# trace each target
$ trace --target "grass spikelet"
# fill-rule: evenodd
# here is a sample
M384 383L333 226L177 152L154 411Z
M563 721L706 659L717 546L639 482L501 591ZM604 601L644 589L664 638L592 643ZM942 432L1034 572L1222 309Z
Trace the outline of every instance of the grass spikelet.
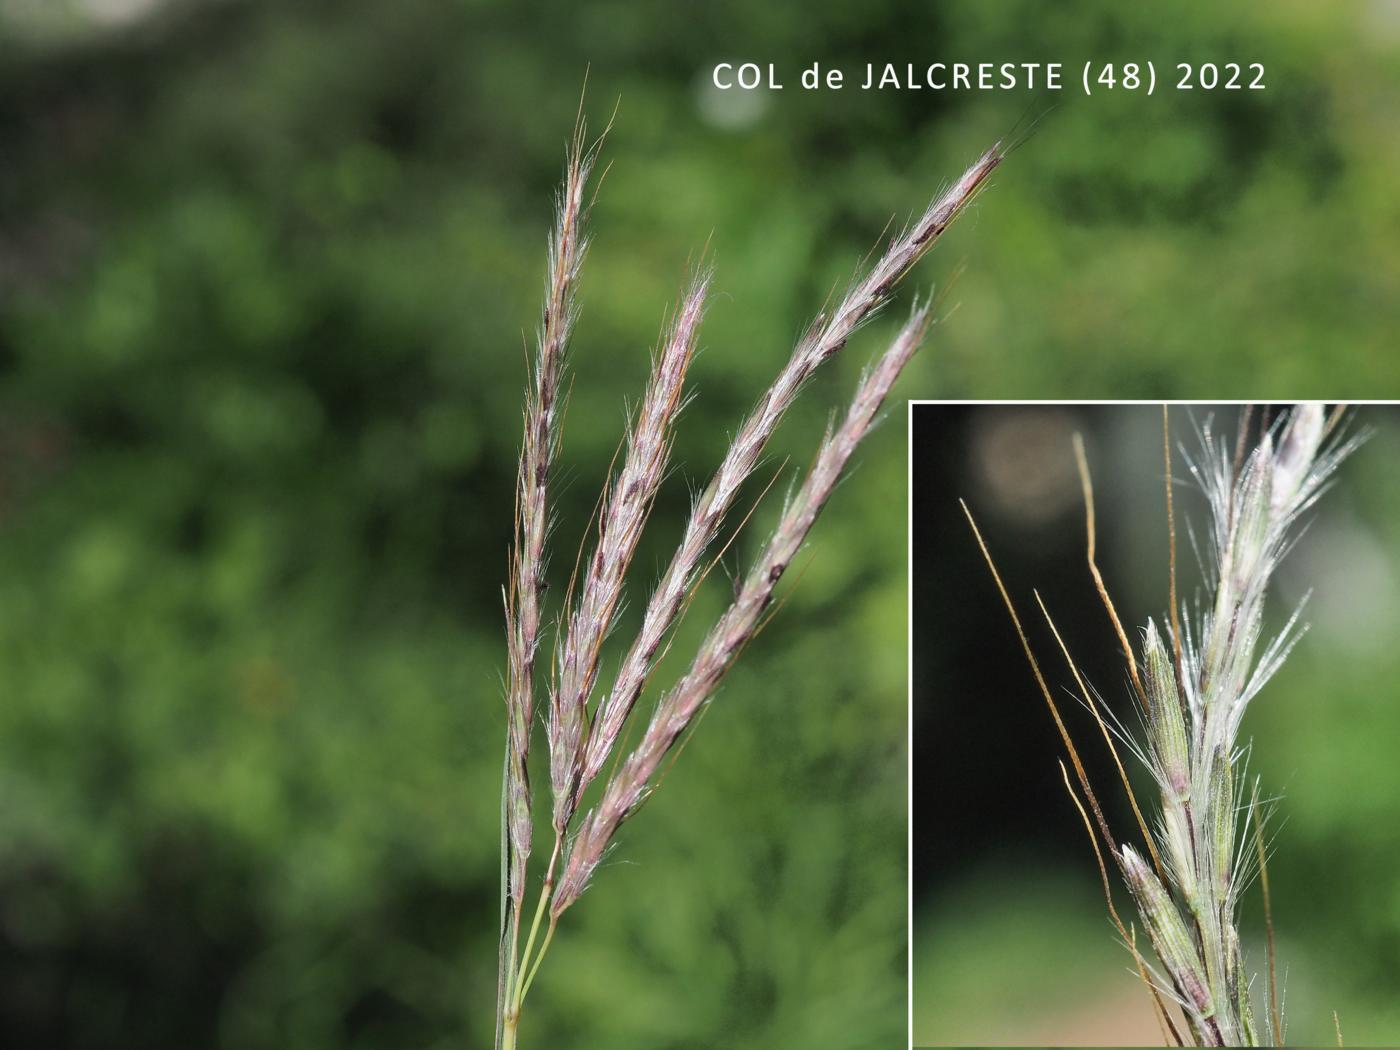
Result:
M603 644L615 623L628 570L669 461L672 430L683 401L684 382L697 342L709 279L698 278L685 297L656 358L644 398L628 436L625 461L603 496L594 551L588 562L581 591L563 633L557 683L551 691L549 727L554 832L562 837L571 819L579 795L588 720L588 705L597 677Z
M506 686L507 729L502 804L502 919L496 1036L498 1044L505 1038L509 975L515 967L528 864L532 848L533 821L528 762L534 718L535 666L541 627L541 600L545 587L546 545L551 513L549 493L553 461L559 439L560 400L567 348L577 314L576 293L578 277L587 246L583 231L587 208L585 191L598 147L585 148L585 127L580 116L567 153L564 179L550 236L545 301L524 405L524 428L516 486L515 529L505 601L508 663Z

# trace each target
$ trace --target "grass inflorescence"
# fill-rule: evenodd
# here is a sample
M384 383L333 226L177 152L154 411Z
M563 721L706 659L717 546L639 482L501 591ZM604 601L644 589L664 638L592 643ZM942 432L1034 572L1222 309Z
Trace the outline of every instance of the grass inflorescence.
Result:
M641 622L611 682L600 682L602 648L616 625L636 547L665 475L710 284L708 273L694 275L655 352L643 398L631 417L618 463L602 490L590 547L581 554L558 618L554 661L543 684L536 658L542 635L552 470L560 439L560 399L569 339L577 315L576 286L586 247L587 185L600 146L586 146L581 123L570 146L550 246L545 302L526 398L517 492L516 526L506 603L509 668L506 678L507 727L503 785L503 894L497 1021L497 1045L514 1047L523 1003L562 916L584 893L623 823L638 811L654 789L663 763L712 698L723 678L771 613L777 588L903 369L925 338L933 316L931 304L916 302L906 323L861 379L845 413L829 427L803 480L787 500L776 527L752 567L738 579L732 602L705 634L686 671L664 691L629 751L620 749L626 730L682 615L716 557L715 548L742 488L761 463L769 440L814 373L841 350L980 191L1005 154L994 145L931 203L845 292L813 321L734 435L711 479L696 497L674 553L646 602ZM551 842L533 909L528 893L536 793L529 776L529 751L540 699L548 748ZM596 781L600 786L597 803L581 814L585 793Z

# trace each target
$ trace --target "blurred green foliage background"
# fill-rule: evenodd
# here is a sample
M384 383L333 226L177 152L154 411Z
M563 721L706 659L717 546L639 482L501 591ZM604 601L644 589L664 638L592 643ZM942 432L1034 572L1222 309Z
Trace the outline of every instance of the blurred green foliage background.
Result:
M7 1030L42 1032L45 1045L355 1046L485 1044L494 992L501 647L500 611L525 351L537 315L551 194L587 70L591 127L617 112L584 284L554 561L562 585L666 308L706 245L717 282L673 477L639 555L633 611L733 427L810 317L893 217L907 217L990 141L1055 105L916 279L940 283L963 261L952 315L900 387L904 396L1343 395L1397 390L1397 13L1392 3L1184 6L1172 15L1103 2L1056 7L874 0L855 6L448 0L0 0L0 1008ZM898 1045L905 1026L903 428L896 412L822 522L800 588L732 678L699 734L562 932L532 996L524 1036L547 1046ZM1082 59L1266 61L1267 92L1065 96L805 93L718 97L704 86L715 60L836 63ZM775 442L773 466L801 462L902 304L828 368ZM675 647L681 656L725 598L716 573Z
M914 1038L917 1045L1160 1045L1149 1000L1107 916L1101 882L1083 823L1066 793L1056 760L1066 754L956 498L965 497L979 521L1115 834L1136 845L1142 839L1098 730L1074 697L1075 681L1036 608L1033 592L1041 594L1084 677L1141 740L1122 657L1085 563L1084 518L1070 435L1083 433L1093 474L1100 567L1129 636L1167 614L1169 573L1159 406L926 406L916 409L914 641ZM1400 719L1395 693L1400 625L1400 414L1394 406L1360 405L1353 409L1349 433L1367 437L1304 520L1270 590L1264 638L1273 638L1300 603L1308 630L1245 714L1240 743L1254 743L1247 770L1276 808L1270 822L1270 885L1289 1045L1335 1046L1333 1010L1349 1046L1389 1046L1400 1037L1395 991L1400 945L1400 885L1393 874L1400 851L1400 767L1392 754ZM1188 605L1203 591L1189 535L1209 543L1207 508L1178 451L1175 464L1179 592ZM1258 883L1242 896L1241 932L1262 1015L1267 943ZM1209 425L1232 444L1239 416L1233 407L1172 408L1173 444L1197 452L1195 428ZM1152 786L1135 760L1120 747L1151 825ZM1133 917L1132 903L1111 871L1120 915Z

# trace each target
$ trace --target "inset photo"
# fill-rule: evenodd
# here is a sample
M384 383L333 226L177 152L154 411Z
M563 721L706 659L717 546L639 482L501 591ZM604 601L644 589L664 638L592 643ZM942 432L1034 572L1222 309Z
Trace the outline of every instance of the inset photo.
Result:
M1392 685L1400 674L1400 416L1394 404L915 404L911 406L912 744L912 1033L914 1045L1400 1045L1400 1018L1393 978L1400 933L1400 765L1394 754L1400 719Z

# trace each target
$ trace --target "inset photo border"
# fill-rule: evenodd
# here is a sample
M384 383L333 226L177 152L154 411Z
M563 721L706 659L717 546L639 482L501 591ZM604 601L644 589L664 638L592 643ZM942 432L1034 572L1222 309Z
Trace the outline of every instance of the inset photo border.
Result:
M1393 755L1400 719L1392 688L1400 669L1400 412L1394 404L910 403L910 1023L914 1045L1261 1045L1266 1043L1380 1045L1400 1043L1400 1020L1390 979L1400 931L1393 870L1400 837L1400 767Z

